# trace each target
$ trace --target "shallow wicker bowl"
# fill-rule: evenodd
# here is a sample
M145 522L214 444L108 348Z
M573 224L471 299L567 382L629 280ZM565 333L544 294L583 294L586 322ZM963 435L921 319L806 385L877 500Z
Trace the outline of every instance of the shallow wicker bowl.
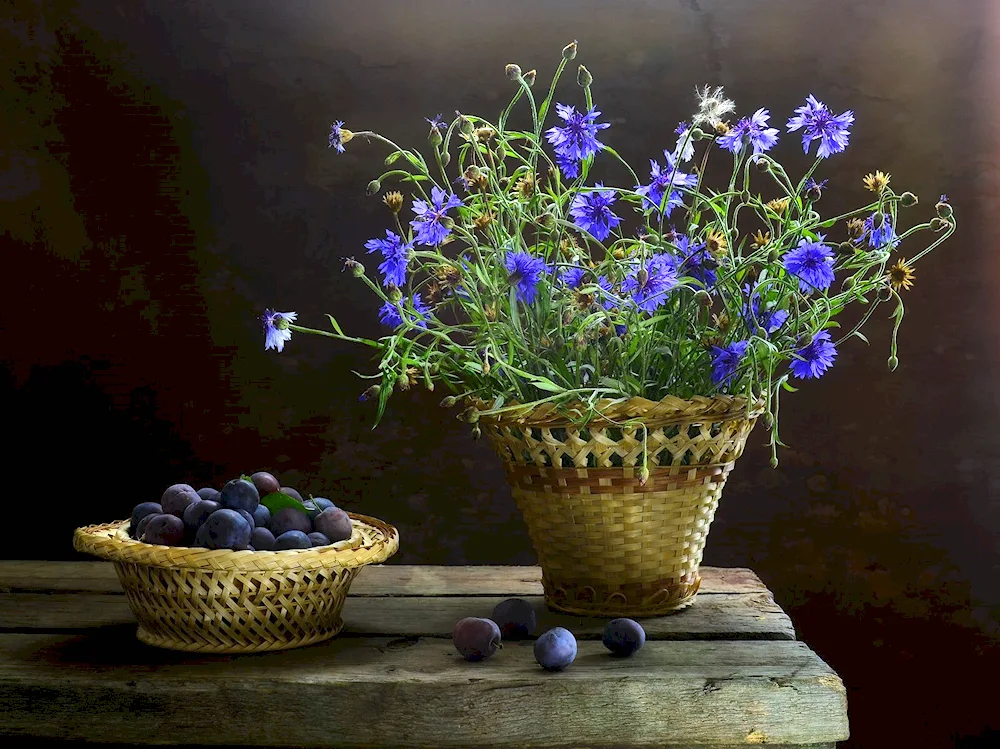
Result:
M279 552L215 550L146 544L128 537L129 520L78 528L74 535L74 549L112 561L138 625L137 637L146 644L169 649L205 653L246 653L289 649L313 644L335 637L343 627L341 614L350 584L364 565L381 563L398 551L398 532L394 527L372 517L349 513L354 531L351 538L328 546Z

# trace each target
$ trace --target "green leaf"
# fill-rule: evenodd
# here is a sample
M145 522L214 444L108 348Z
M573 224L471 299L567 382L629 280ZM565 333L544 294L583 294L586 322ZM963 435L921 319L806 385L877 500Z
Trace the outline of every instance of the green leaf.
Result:
M386 158L384 162L386 165L390 165L397 161L400 156L402 152L401 151L397 151L390 154Z
M565 392L566 388L561 387L546 378L538 377L531 378L531 384L540 389L548 392L559 393Z
M303 503L291 496L284 493L280 492L274 492L265 496L260 499L260 503L267 507L272 515L279 510L286 507L293 507L305 513L306 509Z
M789 392L797 392L799 388L796 388L788 384L787 380L783 380L781 383L782 388Z
M332 315L327 314L327 316L330 321L332 327L339 335L343 336L344 334L342 329Z
M859 331L854 331L853 335L859 338L867 344L870 345L870 342L865 335L864 335Z

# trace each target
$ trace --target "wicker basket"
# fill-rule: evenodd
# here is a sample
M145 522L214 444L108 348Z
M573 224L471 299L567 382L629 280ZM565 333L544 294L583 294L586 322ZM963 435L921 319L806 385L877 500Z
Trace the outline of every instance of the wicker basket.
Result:
M656 402L641 398L598 404L607 418L619 423L634 418L647 428L649 479L640 486L643 445L642 427L620 428L601 418L579 427L549 403L481 418L478 422L503 460L514 498L522 512L542 569L546 603L550 608L579 615L646 617L672 613L692 604L701 580L698 571L708 533L724 484L762 409L759 403L749 410L745 398L731 396L671 398Z
M246 653L289 649L313 644L335 637L343 627L341 612L352 580L364 565L383 562L398 550L398 530L375 518L349 513L353 526L352 538L324 547L276 552L216 550L155 545L138 542L128 536L128 520L76 529L74 536L75 549L113 561L130 606L139 624L137 637L146 644L169 649L205 653Z

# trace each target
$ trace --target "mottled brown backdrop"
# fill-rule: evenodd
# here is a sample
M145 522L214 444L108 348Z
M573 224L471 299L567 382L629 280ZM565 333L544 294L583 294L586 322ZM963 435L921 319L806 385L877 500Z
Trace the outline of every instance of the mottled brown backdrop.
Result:
M386 153L356 140L342 156L325 146L331 121L384 132L403 144L422 145L428 116L460 110L496 114L512 92L502 66L513 61L547 79L571 38L595 77L594 97L612 125L605 139L640 168L672 141L672 126L690 114L695 83L723 84L746 112L765 105L781 123L808 93L857 115L851 147L823 165L826 212L862 201L861 175L876 168L892 172L893 186L919 193L923 217L942 191L950 194L962 226L950 243L920 264L900 338L900 369L887 371L889 315L870 323L871 346L847 344L830 374L783 400L781 466L770 469L761 426L732 476L709 539L706 564L751 567L766 581L808 642L845 678L855 747L995 746L1000 720L995 673L1000 662L1000 437L997 433L997 335L1000 77L1000 4L994 0L515 0L370 0L350 3L333 0L22 0L4 4L0 35L0 216L3 298L0 326L0 395L6 441L4 556L73 559L69 537L74 526L118 517L175 481L218 485L242 471L270 469L288 484L395 523L403 536L397 563L531 563L535 559L496 458L426 392L397 396L377 431L351 369L371 370L364 349L297 335L281 355L265 351L256 316L269 305L320 327L327 311L361 334L377 334L374 301L340 264L385 227L386 210L363 190ZM809 164L792 135L778 151L797 170ZM580 99L570 76L560 98Z

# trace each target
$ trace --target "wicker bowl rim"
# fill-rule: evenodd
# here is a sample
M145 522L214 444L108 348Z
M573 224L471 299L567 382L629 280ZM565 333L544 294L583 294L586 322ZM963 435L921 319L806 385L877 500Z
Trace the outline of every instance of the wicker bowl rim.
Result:
M194 547L174 547L150 544L132 539L128 534L129 520L82 527L74 531L74 549L115 562L145 564L165 568L216 571L270 571L333 568L350 568L384 562L398 550L399 534L395 527L374 517L348 512L354 529L351 538L327 546L279 551L236 551L225 549L213 550Z

